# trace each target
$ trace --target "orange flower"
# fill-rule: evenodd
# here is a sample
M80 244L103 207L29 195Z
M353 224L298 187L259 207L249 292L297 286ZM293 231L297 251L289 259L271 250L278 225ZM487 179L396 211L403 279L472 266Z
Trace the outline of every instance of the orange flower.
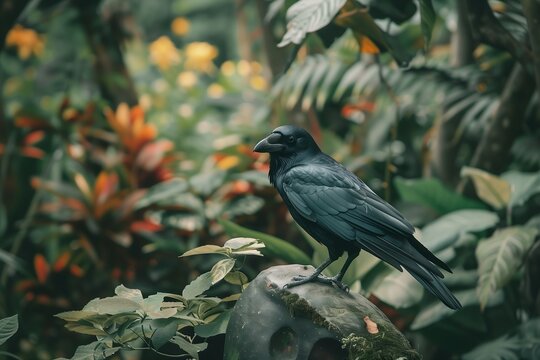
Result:
M43 52L44 45L44 41L41 35L31 29L25 28L21 25L17 25L11 29L7 35L6 40L6 46L12 46L17 47L17 50L19 58L26 60L33 54L37 56Z
M186 35L189 31L190 27L190 21L187 19L183 17L176 17L171 24L171 29L174 34L178 36L182 36Z

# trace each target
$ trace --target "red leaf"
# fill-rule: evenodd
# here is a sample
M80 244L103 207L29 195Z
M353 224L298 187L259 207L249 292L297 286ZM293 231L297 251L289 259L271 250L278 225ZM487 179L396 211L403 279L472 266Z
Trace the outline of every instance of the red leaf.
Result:
M172 142L168 140L160 140L150 143L146 144L141 150L137 156L135 163L138 167L147 171L151 171L155 169L162 161L166 152L172 150L174 146Z
M41 130L37 131L34 131L25 136L23 142L26 145L32 145L40 141L44 138L45 134L45 132Z
M36 254L34 258L34 266L38 281L40 284L44 284L46 281L48 277L50 271L50 267L44 256L41 254Z
M70 267L70 273L74 276L79 278L84 276L84 270L80 267L78 265L72 264Z
M131 224L130 229L133 232L154 232L158 231L162 229L161 225L148 220L143 220L139 221L136 221Z
M96 204L101 204L105 202L111 195L117 191L118 183L119 181L117 173L109 173L102 171L98 176L94 188L94 195Z
M56 272L58 272L64 269L67 265L70 259L71 254L67 251L63 253L58 257L53 266L53 270Z
M42 159L45 155L45 154L41 149L34 147L25 147L21 149L21 154L24 156L37 159Z

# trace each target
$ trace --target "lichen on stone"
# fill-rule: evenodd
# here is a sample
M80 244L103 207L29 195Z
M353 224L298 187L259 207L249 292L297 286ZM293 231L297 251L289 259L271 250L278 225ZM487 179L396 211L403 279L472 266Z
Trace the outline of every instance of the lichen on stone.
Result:
M306 300L302 298L297 294L283 290L280 292L280 296L283 301L289 312L293 317L300 317L304 318L309 319L316 325L323 327L335 333L339 333L339 330L316 311Z
M348 360L362 360L366 359L373 360L396 360L400 359L413 360L420 360L421 356L415 351L411 349L404 348L402 342L397 339L392 339L387 336L387 332L383 330L378 333L365 336L359 336L352 333L346 337L341 338L342 348L348 350Z

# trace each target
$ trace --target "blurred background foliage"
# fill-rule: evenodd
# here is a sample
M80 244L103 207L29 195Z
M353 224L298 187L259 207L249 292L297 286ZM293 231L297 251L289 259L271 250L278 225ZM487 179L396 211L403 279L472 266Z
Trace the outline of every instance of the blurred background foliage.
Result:
M222 356L225 315L234 303L236 288L268 266L283 263L321 263L326 251L296 226L267 180L267 156L251 152L253 144L279 124L294 123L309 129L323 149L360 176L374 190L395 205L414 223L424 244L455 269L446 282L465 307L454 313L427 295L410 276L397 272L363 252L345 278L353 290L370 297L411 340L426 359L535 359L540 357L540 266L540 134L540 6L533 0L480 1L258 0L100 0L2 0L0 4L0 320L0 355L39 360L73 355L78 345L91 343L90 357L160 358L159 352L115 353L121 348L89 329L67 324L52 315L81 308L94 298L110 296L116 287L117 298L162 293L172 293L190 312L185 324L218 323L212 331L194 332L176 322L152 322L161 346L168 343L195 357L214 360ZM218 255L177 259L184 252L204 244L222 246L228 238L240 236L261 239L265 256L217 263ZM202 275L216 272L226 271L210 290ZM122 330L143 324L125 321Z

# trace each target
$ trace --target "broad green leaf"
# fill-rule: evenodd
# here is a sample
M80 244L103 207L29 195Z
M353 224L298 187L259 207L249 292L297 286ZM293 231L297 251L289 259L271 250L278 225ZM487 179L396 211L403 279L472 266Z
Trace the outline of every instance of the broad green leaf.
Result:
M106 314L113 315L123 313L131 312L142 309L140 304L132 300L126 298L118 297L108 297L106 298L99 298L91 300L88 304L84 306L83 311L94 311L100 314Z
M239 271L232 271L234 272L230 272L225 276L224 280L229 283L234 285L238 285L242 286L247 284L249 281L248 277L243 273Z
M377 286L373 292L373 294L386 303L398 309L403 308L408 308L418 303L422 299L424 292L422 285L415 280L408 272L398 272L397 270L383 279L381 283Z
M235 259L227 258L228 259L223 259L216 263L212 268L210 272L211 272L211 284L213 285L220 281L231 271L234 266L236 261Z
M231 239L230 239L225 242L223 246L223 247L227 247L232 249L233 250L241 249L242 248L247 247L251 247L251 245L257 244L257 239L244 237L239 237ZM264 245L262 244L264 248Z
M103 360L115 354L121 347L115 347L111 348L107 347L100 341L96 341L89 344L80 346L76 350L76 351L71 360Z
M482 344L471 351L463 355L462 360L521 360L523 359L532 360L538 359L540 352L540 319L537 318L529 320L521 325L516 329L494 340Z
M179 256L181 257L185 257L204 254L225 254L227 250L222 247L215 245L205 245L190 250Z
M136 210L141 209L154 204L162 200L166 200L186 191L188 187L187 181L179 178L175 178L158 184L148 189L145 195L135 204L134 209Z
M501 175L502 178L511 184L512 189L512 193L510 202L511 206L518 206L522 205L530 198L534 195L540 192L540 172L532 173L527 173L515 171L511 171L505 173Z
M421 27L424 38L425 44L425 48L428 48L431 38L433 28L436 18L436 14L431 0L419 0L420 10L421 23Z
M121 284L115 288L115 293L117 296L131 300L137 303L142 303L143 299L142 292L138 289L130 289Z
M15 315L1 319L0 320L0 345L4 344L7 340L17 332L18 328L18 316L16 313Z
M70 331L88 335L101 336L105 336L109 335L104 331L105 330L99 329L93 326L71 322L66 324L65 323L65 328L69 330Z
M421 310L416 317L411 325L411 330L419 330L431 325L457 313L456 311L449 308L440 301L436 301ZM466 290L458 291L453 294L459 300L463 307L473 306L478 304L478 298L475 289L470 289ZM493 299L491 300L493 305L498 304L505 300L502 292L497 292Z
M255 238L264 243L265 248L261 250L264 255L280 259L290 263L307 264L311 264L310 258L301 250L287 241L278 238L264 233L248 229L227 220L222 219L218 221L223 227L226 233L232 237L246 237Z
M199 359L199 357L198 353L206 349L208 345L207 343L201 343L195 344L188 341L183 337L181 336L174 336L171 341L177 345L184 351L192 357L197 360Z
M185 287L182 293L182 296L187 299L192 299L202 294L212 286L212 276L211 272L207 272L202 274L195 279L189 284Z
M479 198L496 209L501 209L508 205L511 197L511 184L499 177L482 170L470 167L463 167L461 171L461 177L470 177L472 180Z
M227 172L220 170L212 170L212 171L201 173L194 176L190 178L189 183L195 192L204 196L208 196L213 193L216 189L224 183L227 173Z
M69 322L69 321L73 322L93 316L97 315L99 314L95 311L87 311L84 310L80 311L69 311L60 313L55 315L57 317L64 320Z
M175 336L178 327L179 319L166 319L160 323L158 328L154 332L151 337L152 344L155 349L159 349Z
M206 338L225 333L231 315L231 311L225 311L221 313L220 312L219 316L208 323L196 325L194 329L196 334L201 337Z
M515 226L502 229L496 232L488 239L480 242L476 249L476 256L478 263L479 281L477 289L478 296L482 310L494 292L508 283L522 264L525 255L533 244L538 231L536 228L520 226Z
M398 177L394 180L394 184L398 193L403 201L413 203L417 203L429 206L435 210L440 214L446 214L453 211L467 209L484 209L485 207L482 203L464 197L446 188L439 180L434 178L426 179L406 179Z
M330 23L345 3L347 0L300 0L292 5L287 11L287 31L280 43L276 46L282 47L291 43L296 44L301 44L307 33L316 31L324 27Z
M460 210L448 214L427 225L422 229L421 234L422 243L433 252L438 252L452 245L461 238L462 234L480 232L492 228L498 223L499 219L495 213L485 210Z

